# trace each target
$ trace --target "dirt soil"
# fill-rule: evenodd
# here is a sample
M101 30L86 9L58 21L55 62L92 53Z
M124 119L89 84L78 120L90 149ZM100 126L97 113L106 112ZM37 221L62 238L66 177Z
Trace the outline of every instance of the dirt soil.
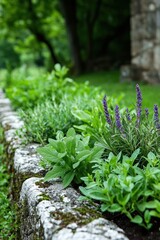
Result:
M115 214L105 213L104 216L107 219L113 222L123 229L129 239L130 240L160 240L160 219L154 219L152 223L153 223L153 227L149 230L144 229L146 228L141 227L136 224L131 223L129 219L125 216L123 215L119 215Z

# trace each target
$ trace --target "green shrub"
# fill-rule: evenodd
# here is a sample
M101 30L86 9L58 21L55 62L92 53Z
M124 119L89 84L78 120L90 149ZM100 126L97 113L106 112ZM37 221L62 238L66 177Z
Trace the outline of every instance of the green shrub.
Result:
M86 187L80 187L81 192L87 197L91 199L98 200L101 202L101 211L108 211L113 213L120 212L124 214L129 217L131 221L140 225L148 229L152 227L152 217L156 217L160 218L160 199L159 195L160 185L160 163L158 158L151 152L148 155L146 159L147 163L145 167L140 168L135 162L141 150L137 149L130 157L126 156L122 156L120 152L117 156L112 153L110 153L108 158L104 160L100 159L96 161L93 167L93 173L81 179L86 183Z
M53 95L55 97L58 102L64 93L64 89L68 86L72 85L73 81L70 79L65 77L68 71L67 67L62 67L58 64L56 64L54 70L50 73L39 72L39 76L37 72L33 72L33 75L29 76L26 76L25 72L23 70L22 72L18 78L16 78L16 77L18 73L11 75L10 78L11 78L9 86L5 89L6 91L6 95L11 99L13 106L15 109L20 108L25 109L32 108L39 103L43 102L46 98L51 99Z
M41 161L42 166L50 170L46 175L44 179L45 181L52 179L56 177L61 177L63 180L63 186L66 187L73 181L77 184L80 184L82 176L86 176L89 173L91 173L92 167L91 161L95 161L101 157L104 148L97 146L92 147L94 148L90 148L89 143L89 137L84 138L80 135L77 135L74 129L70 128L67 132L66 137L64 137L63 132L59 131L57 134L56 140L49 139L49 144L46 146L38 149L38 153L40 153L43 157L42 163Z
M42 103L37 105L34 109L30 109L25 111L21 111L20 114L24 122L24 127L20 133L24 134L27 141L32 142L44 143L48 141L48 138L55 138L57 130L62 130L65 134L71 126L76 125L81 125L82 122L80 121L72 115L72 109L76 107L84 109L90 109L89 101L92 96L96 91L91 91L89 96L84 90L82 94L78 94L74 96L66 94L61 99L60 103L56 103L55 99L51 100L47 100ZM85 84L83 89L85 89ZM94 96L96 99L96 94Z
M105 148L105 152L104 156L108 156L110 152L117 154L121 151L126 155L130 155L138 148L140 148L139 161L142 161L142 165L143 164L147 155L150 151L159 156L160 152L160 147L159 149L160 141L159 128L160 126L158 112L158 107L156 104L154 107L154 113L152 118L147 110L149 109L142 110L142 98L139 86L137 84L137 101L136 108L130 111L126 108L119 110L118 104L115 104L115 108L110 98L103 97L103 109L97 103L98 111L94 111L78 110L73 111L73 115L78 119L83 122L83 125L78 127L83 133L89 135Z

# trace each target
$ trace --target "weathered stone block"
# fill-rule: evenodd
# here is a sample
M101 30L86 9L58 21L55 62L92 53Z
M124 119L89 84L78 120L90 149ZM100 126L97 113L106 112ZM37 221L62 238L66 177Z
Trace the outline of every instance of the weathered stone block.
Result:
M154 69L155 69L160 72L160 45L159 45L155 47L154 50L154 67L153 65Z
M142 71L142 77L144 81L150 83L155 84L160 83L160 72L156 71L157 70L154 70L150 71Z
M160 76L160 0L132 0L131 5L131 10L132 14L131 21L131 45L132 65L136 66L135 72L139 73L134 75L137 76L137 82L141 78L142 81L146 81L151 83L153 80L153 83L160 83L159 74Z
M22 147L18 147L20 148L16 149L14 156L14 166L15 172L19 174L23 174L25 175L29 174L33 176L35 174L44 174L44 169L39 165L40 159L40 158L36 151L39 146L38 144L29 144L29 145Z
M43 179L35 178L30 178L24 182L22 187L20 199L20 205L22 210L21 225L21 239L33 239L56 240L60 239L69 240L89 240L93 239L102 240L126 240L128 239L125 235L122 229L118 228L116 225L105 219L100 215L102 214L97 211L96 207L86 202L84 203L78 200L80 194L72 188L63 189L62 184L58 182L54 181L51 185L45 186L45 183L43 183Z

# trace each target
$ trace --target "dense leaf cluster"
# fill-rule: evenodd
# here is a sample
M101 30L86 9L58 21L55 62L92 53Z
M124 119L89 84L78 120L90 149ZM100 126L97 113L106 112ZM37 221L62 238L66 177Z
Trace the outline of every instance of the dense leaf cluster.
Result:
M158 106L154 105L153 114L149 113L148 109L142 109L142 96L141 91L138 85L136 86L137 98L135 109L120 109L118 100L108 97L103 98L103 92L92 88L86 84L82 85L76 84L71 80L65 77L67 70L59 65L56 65L55 69L49 77L53 76L53 89L51 84L46 94L44 89L44 95L36 98L36 106L27 110L28 103L33 101L30 96L25 98L28 102L25 106L26 111L22 113L25 124L23 131L28 140L44 143L48 141L49 143L38 150L42 157L41 164L47 171L45 181L60 177L65 188L71 184L81 185L80 190L86 196L82 199L92 199L99 202L102 211L119 212L126 215L131 221L140 225L148 229L152 227L154 217L160 218L160 203L159 190L160 172L159 155L160 151L159 122ZM16 100L11 94L11 99L18 105Z

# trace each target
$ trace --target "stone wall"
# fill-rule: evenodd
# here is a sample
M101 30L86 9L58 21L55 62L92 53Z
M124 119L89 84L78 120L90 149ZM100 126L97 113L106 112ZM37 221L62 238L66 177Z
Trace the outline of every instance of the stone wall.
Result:
M146 82L156 83L160 83L160 0L132 0L131 3L131 46L132 64L131 69L132 67L132 77L136 80L142 80Z
M43 182L43 177L45 173L44 169L39 166L40 157L37 155L36 150L39 145L37 144L31 144L25 145L19 137L17 137L16 131L21 127L23 127L23 123L12 109L9 100L5 98L4 94L0 91L0 122L4 130L4 141L6 152L6 159L9 171L12 171L13 175L12 184L12 200L15 201L18 207L17 212L17 217L19 220L20 228L20 232L17 236L17 240L94 240L125 240L129 239L125 235L124 231L116 226L115 224L103 218L100 212L97 211L97 204L94 205L88 202L82 202L78 200L80 194L74 189L70 187L63 189L60 179L50 182Z

